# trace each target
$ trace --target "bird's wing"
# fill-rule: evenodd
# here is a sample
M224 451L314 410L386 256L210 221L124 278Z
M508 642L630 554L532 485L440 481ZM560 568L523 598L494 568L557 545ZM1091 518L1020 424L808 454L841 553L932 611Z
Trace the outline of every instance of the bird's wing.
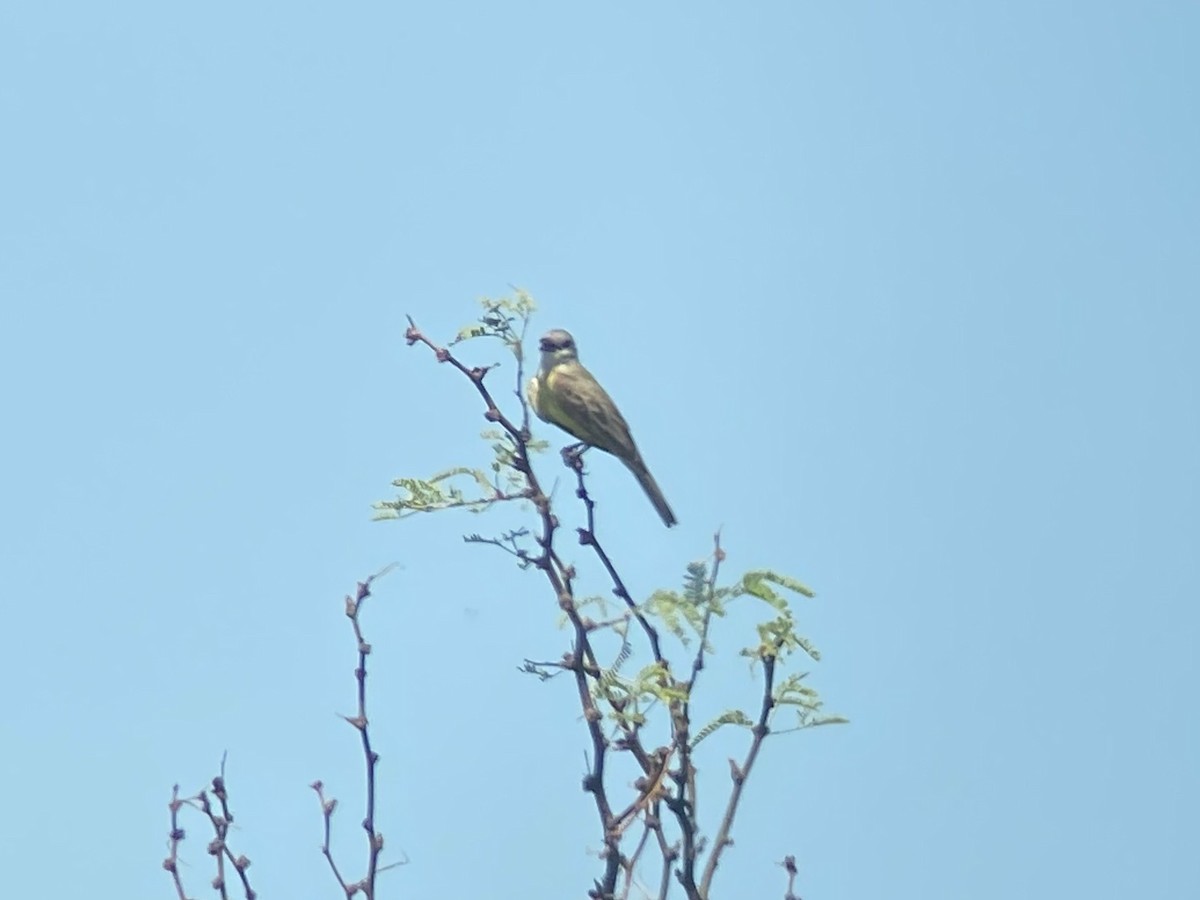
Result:
M556 366L544 376L539 398L546 413L543 417L563 428L582 441L629 461L640 459L627 423L608 394L580 363Z

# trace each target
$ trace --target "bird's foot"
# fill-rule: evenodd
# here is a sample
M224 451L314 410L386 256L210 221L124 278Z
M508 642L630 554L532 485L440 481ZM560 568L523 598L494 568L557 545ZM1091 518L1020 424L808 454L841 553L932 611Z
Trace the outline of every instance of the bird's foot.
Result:
M561 452L564 463L568 468L577 469L582 467L582 455L591 446L586 443L581 442L564 447Z

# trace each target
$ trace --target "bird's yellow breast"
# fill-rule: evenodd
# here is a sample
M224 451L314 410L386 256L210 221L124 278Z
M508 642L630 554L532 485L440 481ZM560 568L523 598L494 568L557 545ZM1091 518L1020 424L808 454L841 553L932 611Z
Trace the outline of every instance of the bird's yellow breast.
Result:
M587 440L586 431L567 409L562 402L561 382L563 379L562 366L555 366L548 371L541 373L534 403L535 410L541 419L561 428L581 440Z

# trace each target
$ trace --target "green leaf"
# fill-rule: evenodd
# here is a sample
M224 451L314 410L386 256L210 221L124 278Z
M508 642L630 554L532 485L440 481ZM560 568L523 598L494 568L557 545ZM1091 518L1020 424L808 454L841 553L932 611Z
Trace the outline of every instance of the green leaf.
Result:
M690 741L689 746L694 749L699 743L724 726L731 725L748 728L752 728L754 724L753 720L742 710L734 709L725 712L702 727Z

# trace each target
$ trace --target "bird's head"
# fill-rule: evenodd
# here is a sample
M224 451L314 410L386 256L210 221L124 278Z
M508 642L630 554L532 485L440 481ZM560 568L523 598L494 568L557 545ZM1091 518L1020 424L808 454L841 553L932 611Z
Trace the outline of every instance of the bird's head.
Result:
M570 333L561 329L553 329L541 337L539 345L542 354L541 361L543 370L547 370L558 364L577 360L577 351L574 339Z

